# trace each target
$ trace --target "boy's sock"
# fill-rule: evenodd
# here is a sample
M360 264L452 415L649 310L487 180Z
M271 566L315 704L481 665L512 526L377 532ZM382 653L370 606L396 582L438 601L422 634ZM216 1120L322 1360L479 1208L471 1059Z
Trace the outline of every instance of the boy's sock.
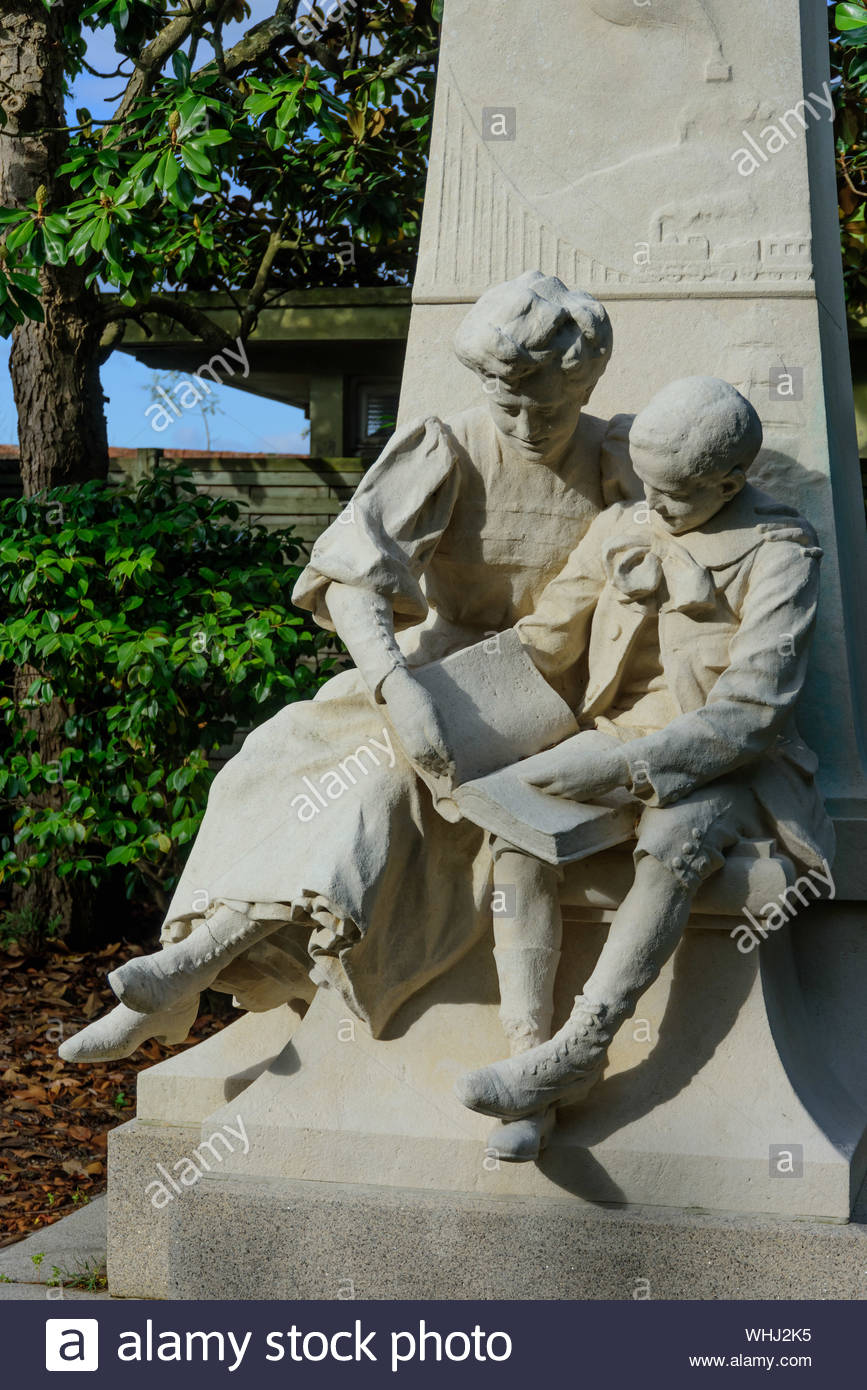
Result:
M560 956L562 922L559 900L561 869L497 844L494 870L494 952L500 992L500 1019L513 1056L524 1052L550 1037L555 978Z

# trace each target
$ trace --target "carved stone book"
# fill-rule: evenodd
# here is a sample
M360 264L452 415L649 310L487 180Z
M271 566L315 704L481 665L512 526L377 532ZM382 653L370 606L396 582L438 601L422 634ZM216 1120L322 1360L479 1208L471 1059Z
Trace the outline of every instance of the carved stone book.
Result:
M517 848L551 864L561 864L577 860L627 841L633 836L636 816L636 800L626 791L611 793L594 804L579 803L541 791L522 779L530 771L535 760L531 757L517 764L459 787L453 794L455 802L464 817L480 827L499 835Z
M441 812L449 820L466 819L505 838L518 847L552 864L580 858L628 839L633 832L634 800L625 792L597 805L580 804L539 791L523 780L522 774L531 770L532 756L580 732L572 711L538 671L515 633L511 629L412 672L435 699L455 763L454 778L436 777L419 769Z
M424 778L440 797L448 797L454 787L505 767L578 733L578 725L571 710L540 674L513 629L508 630L413 671L414 677L426 688L435 701L455 764L453 779Z

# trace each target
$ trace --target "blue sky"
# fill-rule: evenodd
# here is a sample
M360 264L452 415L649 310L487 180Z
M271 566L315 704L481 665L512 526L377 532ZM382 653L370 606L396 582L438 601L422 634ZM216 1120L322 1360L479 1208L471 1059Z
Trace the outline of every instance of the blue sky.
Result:
M205 425L200 415L191 409L160 434L156 434L144 412L151 400L152 371L127 355L115 352L101 371L104 392L109 399L106 408L109 444L119 446L200 449L206 445ZM214 388L217 412L208 419L212 449L286 453L308 453L303 413L296 409L224 386ZM105 97L118 97L123 87L123 79L101 80L84 72L75 83L70 109L84 105L97 117L109 114L115 102L105 102ZM0 339L0 443L17 443L16 414L8 368L10 341ZM100 71L115 71L119 61L107 32L89 36L88 61ZM251 24L274 13L274 0L252 0L252 17L244 23L225 27L225 41L227 46Z

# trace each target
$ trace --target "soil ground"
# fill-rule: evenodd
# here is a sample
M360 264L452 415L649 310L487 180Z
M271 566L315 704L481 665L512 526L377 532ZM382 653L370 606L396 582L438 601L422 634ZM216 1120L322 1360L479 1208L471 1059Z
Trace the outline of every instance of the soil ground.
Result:
M117 942L91 953L69 950L60 943L49 943L35 952L13 944L0 952L0 1249L56 1221L106 1189L106 1135L135 1114L137 1072L202 1040L237 1017L225 996L205 994L199 1018L187 1043L168 1049L151 1040L127 1060L93 1066L65 1063L57 1057L58 1044L116 1003L106 980L107 971L144 948Z

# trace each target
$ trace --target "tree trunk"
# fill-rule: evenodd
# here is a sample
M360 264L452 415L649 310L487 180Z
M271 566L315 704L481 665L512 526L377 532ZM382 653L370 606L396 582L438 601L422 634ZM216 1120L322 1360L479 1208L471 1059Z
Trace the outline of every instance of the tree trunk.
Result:
M38 932L65 935L72 933L84 937L92 923L91 893L89 888L76 885L70 877L58 877L56 863L52 862L37 872L27 885L14 888L12 895L12 912L20 917L21 926L35 927ZM63 802L63 790L59 778L59 757L67 742L64 736L63 724L69 712L57 700L31 707L27 703L27 690L40 673L28 664L22 664L14 672L13 698L28 726L36 731L38 752L43 763L54 764L58 769L58 779L46 787L45 791L32 796L31 804L39 809L59 809Z
M96 292L85 287L84 272L72 263L64 268L45 266L41 273L45 322L26 321L13 334L10 368L17 409L21 475L25 495L30 496L56 485L108 476L107 436L99 374L100 316ZM0 131L0 205L22 206L33 200L41 186L47 212L66 199L66 190L55 174L67 150L63 93L63 13L67 5L56 3L47 10L41 0L10 0L0 21L0 97L8 122Z
M9 363L18 416L20 466L25 496L30 496L61 484L108 477L107 435L99 373L100 328L96 327L99 311L95 298L85 289L79 269L45 267L42 273L45 323L28 322L16 329Z
M86 289L84 272L72 263L64 268L44 266L40 274L45 322L26 321L13 334L10 368L17 410L20 468L25 497L58 485L108 477L107 436L99 374L100 316L96 292ZM46 213L67 201L68 191L55 172L63 163L68 145L63 90L63 16L72 0L62 0L48 8L39 0L5 0L0 18L0 101L7 119L0 131L0 205L18 208L34 201L39 188ZM13 897L13 910L40 928L80 929L89 920L90 894L88 887L57 876L55 864L49 864ZM63 723L67 713L58 701L32 708L26 698L28 687L40 672L23 664L15 675L14 698L23 719L37 734L36 746L44 763L55 762L64 744ZM64 797L59 782L34 799L38 804L60 807Z

